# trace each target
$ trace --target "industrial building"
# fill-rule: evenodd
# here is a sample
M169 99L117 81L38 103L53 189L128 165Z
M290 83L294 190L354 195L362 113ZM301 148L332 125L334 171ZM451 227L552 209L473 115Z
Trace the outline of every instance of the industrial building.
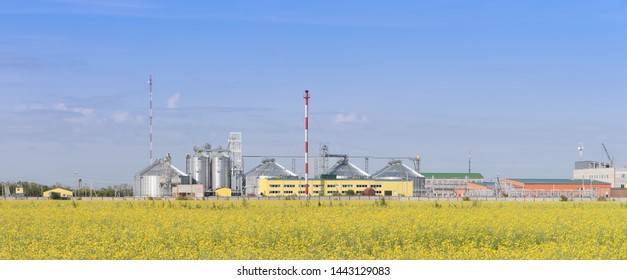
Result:
M420 173L420 155L413 158L400 158L414 161L414 168L410 168L398 159L390 161L386 166L372 175L368 174L369 159L387 159L378 157L357 156L365 160L365 171L349 162L348 155L330 154L327 145L321 145L320 157L315 158L313 179L309 175L309 94L306 89L304 97L305 104L304 177L299 176L279 164L272 158L266 158L257 166L245 173L242 149L242 132L230 132L227 148L213 148L208 143L202 147L194 147L194 154L186 156L186 172L181 171L172 165L170 155L158 160L135 176L134 196L143 197L186 197L199 198L207 196L292 196L366 194L390 196L421 196L442 197L481 196L554 196L559 193L592 197L620 192L620 196L627 196L627 191L621 192L627 184L627 168L616 168L614 159L602 144L610 163L587 161L576 162L572 180L544 179L507 179L491 183L484 182L484 177L479 173L471 173L471 163L469 154L468 173ZM152 161L152 107L150 107L150 156ZM329 158L341 158L336 164L328 168ZM152 98L152 78L150 77L150 95ZM579 149L581 158L584 145L580 144ZM292 169L295 169L295 156L292 160Z
M461 197L468 188L468 184L471 183L480 184L484 182L484 178L482 174L478 173L422 173L425 178L425 187L427 196L438 197Z
M607 162L593 161L582 161L583 153L583 144L579 144L578 151L579 149L579 161L575 162L573 173L573 180L587 180L591 181L594 180L604 182L610 184L610 189L606 196L613 197L627 197L627 188L624 187L627 185L627 168L625 167L621 168L616 166L616 162L614 156L611 155L604 143L601 144L608 160Z
M242 132L230 132L227 150L220 147L213 149L208 143L202 147L194 147L194 155L186 155L186 173L171 165L171 158L169 154L165 157L156 161L150 166L137 174L134 181L133 192L135 197L192 197L197 198L209 195L216 195L219 189L221 195L241 195L243 190ZM228 189L228 192L223 189Z
M134 195L138 197L176 197L199 198L207 196L306 196L305 179L277 163L274 158L264 158L261 163L244 174L242 174L237 162L242 162L233 158L239 156L230 149L214 148L207 144L202 147L194 147L194 155L186 155L186 172L181 171L172 165L170 155L159 160L135 176ZM358 195L365 194L393 196L421 196L426 194L425 177L399 160L393 160L380 170L371 175L350 162L347 155L343 155L341 159L317 178L312 178L309 183L309 195L344 195L351 194ZM231 135L231 141L236 140L241 141L241 134L235 136ZM241 142L236 144L241 148Z
M261 164L260 164L249 171L245 174L245 193L248 195L261 195L259 188L259 180L262 179L274 178L281 179L281 178L288 179L293 179L298 178L296 174L277 163L274 158L267 158L262 160Z
M133 195L137 197L167 197L172 196L172 187L182 183L183 179L187 177L186 174L175 167L171 164L171 156L168 154L167 156L156 161L150 166L138 173L135 177L133 189Z
M388 163L388 165L373 174L371 178L383 181L387 180L390 181L413 181L412 196L422 196L426 194L425 183L425 177L417 171L404 164L401 160L393 160Z
M494 182L469 182L464 190L460 188L456 189L457 197L463 196L464 197L499 197L503 194L498 190L498 184Z
M610 183L594 180L584 179L586 180L556 179L504 179L500 182L507 184L511 184L512 188L508 188L503 190L508 196L543 197L559 197L562 195L569 197L600 197L609 196L609 193L611 185Z
M310 179L309 193L313 196L322 196L345 195L353 194L358 195L366 195L368 191L372 191L373 195L386 196L412 196L413 192L414 180L389 180L367 179L352 179L348 178L342 179L329 176L324 179ZM259 193L263 196L306 196L304 180L303 178L292 179L288 178L264 178L259 180Z
M624 189L627 184L627 168L618 168L612 163L607 163L595 161L579 161L575 163L575 167L573 173L573 180L579 180L584 179L591 180L595 180L609 183L613 189Z
M424 177L414 170L405 165L400 161L392 161L385 167L372 176L349 162L348 157L344 157L318 178L308 180L309 186L307 190L304 178L300 178L290 171L270 160L266 160L259 166L247 173L246 180L248 195L275 196L306 196L308 191L313 196L353 195L406 196L412 196L424 192Z
M202 198L206 195L205 194L204 186L200 184L180 184L173 187L172 188L172 196L176 198L193 198L197 199Z
M59 197L64 198L69 198L73 197L73 195L72 191L61 188L56 188L51 190L43 192L43 197L46 198L50 198L53 193L55 193L59 194Z
M213 148L210 144L206 144L202 147L194 147L194 155L186 155L186 173L191 179L190 184L202 184L207 195L213 195L217 189L226 188L231 189L234 195L240 195L243 191L243 172L242 143L242 132L231 132L229 136L227 149L221 147Z
M213 148L208 143L202 147L194 147L194 154L185 156L186 167L184 173L172 165L170 155L156 161L135 176L133 190L135 197L183 197L198 198L208 196L234 196L247 195L251 196L304 195L326 195L359 194L412 196L425 195L425 177L419 173L419 157L411 158L416 166L413 170L399 160L390 162L387 166L371 175L349 162L347 155L337 155L329 154L327 145L323 145L320 160L322 173L315 173L310 185L308 143L308 107L309 93L305 90L305 164L304 177L297 176L293 171L288 170L271 159L264 159L260 164L245 174L242 150L242 132L230 132L227 148ZM149 77L150 105L150 159L152 162L152 76ZM333 167L327 169L329 158L342 157ZM369 157L364 157L367 171ZM311 192L307 189L311 185Z

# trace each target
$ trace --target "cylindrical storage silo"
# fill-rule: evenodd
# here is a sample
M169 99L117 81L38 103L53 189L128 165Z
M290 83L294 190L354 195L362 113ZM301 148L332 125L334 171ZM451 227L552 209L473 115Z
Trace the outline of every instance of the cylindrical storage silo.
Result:
M142 171L136 174L133 189L133 195L137 197L161 197L170 196L172 193L172 186L181 183L181 176L186 176L186 174L171 165L169 154L168 156L157 161Z
M214 191L220 188L226 187L230 189L230 176L231 170L230 157L222 152L218 152L212 157L211 166L211 186Z
M209 156L203 153L198 153L191 157L189 165L190 167L190 174L194 183L204 185L205 189L209 189L210 185L211 168Z
M199 183L200 179L200 173L201 175L200 168L200 161L197 155L193 155L195 156L191 156L188 160L190 161L186 164L189 166L189 170L187 171L192 179L192 183L196 184Z
M158 197L161 195L160 188L160 176L156 175L136 175L133 191L134 196L141 197Z

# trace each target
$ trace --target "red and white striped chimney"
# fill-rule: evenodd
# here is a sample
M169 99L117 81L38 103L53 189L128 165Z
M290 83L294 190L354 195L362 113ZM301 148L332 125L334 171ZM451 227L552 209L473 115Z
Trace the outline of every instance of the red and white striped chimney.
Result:
M308 144L309 137L308 132L308 117L309 111L308 107L309 99L309 95L308 90L305 90L304 101L305 99L305 125L304 123L305 131L305 194L309 196L309 183L308 179L309 167Z

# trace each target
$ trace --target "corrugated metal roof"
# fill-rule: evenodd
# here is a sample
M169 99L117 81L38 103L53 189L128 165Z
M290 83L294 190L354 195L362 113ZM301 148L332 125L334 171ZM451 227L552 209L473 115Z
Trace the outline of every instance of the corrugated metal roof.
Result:
M343 177L346 178L351 178L355 177L356 178L369 177L370 175L349 162L347 158L340 160L326 172L326 174L335 175L339 178Z
M166 174L169 171L174 172L174 175L182 176L186 176L186 174L171 164L168 156L164 158L158 160L154 163L137 174L139 176L158 176Z
M481 183L477 182L479 183L470 183L467 185L468 189L477 190L490 190L494 189L495 183L493 182L485 183Z
M412 168L404 164L403 164L401 160L394 160L389 162L387 166L376 172L371 176L374 178L420 178L425 176L420 174Z
M472 179L484 179L484 177L479 173L422 173L422 175L424 175L426 179L432 179L430 178L439 179L467 179L465 178Z
M275 162L275 159L271 158L262 160L261 164L252 169L245 174L246 177L296 177L296 174Z

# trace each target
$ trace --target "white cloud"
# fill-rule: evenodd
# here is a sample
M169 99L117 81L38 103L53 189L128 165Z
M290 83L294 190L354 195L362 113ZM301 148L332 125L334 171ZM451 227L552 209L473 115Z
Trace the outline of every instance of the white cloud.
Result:
M92 115L92 114L94 110L91 108L86 108L76 107L78 108L73 108L72 111L73 112L81 114L84 116L88 116Z
M46 110L47 108L47 106L43 104L21 104L16 107L16 112L23 112L41 110Z
M180 101L181 94L177 92L178 93L176 93L168 99L167 104L167 108L170 109L175 109L178 105L179 99Z
M115 112L112 117L113 121L117 123L127 122L125 121L127 121L129 117L129 113L127 112Z
M52 105L52 109L58 111L67 111L67 108L65 104L63 103L59 103Z
M333 122L336 125L360 124L362 124L368 123L368 120L366 116L354 111L347 114L342 113L334 115Z
M16 109L17 112L41 111L51 111L70 112L79 114L85 117L91 116L95 110L91 108L77 107L70 108L63 103L57 103L49 105L47 104L36 103L38 104L22 104L17 106Z

